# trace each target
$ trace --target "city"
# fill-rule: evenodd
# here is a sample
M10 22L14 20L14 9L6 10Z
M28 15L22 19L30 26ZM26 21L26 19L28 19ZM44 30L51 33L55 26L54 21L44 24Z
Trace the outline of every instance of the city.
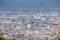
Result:
M53 9L55 10L48 10L47 12L47 10L36 12L38 11L26 11L22 10L21 12L21 10L17 12L18 11L11 11L9 10L10 11L4 10L0 10L0 35L1 33L3 37L4 36L6 39L7 40L56 40L57 37L60 37L60 9L58 12L58 9ZM25 13L30 13L28 14L23 14ZM56 10L57 10L57 11L56 12ZM19 15L19 13L20 13L20 14Z

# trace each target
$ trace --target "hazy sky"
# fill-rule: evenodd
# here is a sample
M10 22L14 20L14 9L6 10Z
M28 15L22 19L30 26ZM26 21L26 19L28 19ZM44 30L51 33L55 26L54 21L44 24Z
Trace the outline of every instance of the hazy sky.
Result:
M60 7L60 0L0 0L0 7L6 7L19 8L23 8L21 7L28 8L56 8Z

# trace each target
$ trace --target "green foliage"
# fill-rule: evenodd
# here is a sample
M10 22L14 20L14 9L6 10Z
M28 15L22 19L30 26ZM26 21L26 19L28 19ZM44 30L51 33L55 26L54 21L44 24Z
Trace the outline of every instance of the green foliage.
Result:
M7 40L3 37L0 37L0 40Z
M57 37L57 40L60 40L60 37Z

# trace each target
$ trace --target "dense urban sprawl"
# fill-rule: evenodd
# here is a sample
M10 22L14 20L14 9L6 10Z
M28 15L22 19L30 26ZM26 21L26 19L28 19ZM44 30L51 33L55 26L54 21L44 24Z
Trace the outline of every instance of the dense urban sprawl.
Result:
M20 11L16 12L17 11L12 11L8 10L10 11L4 10L0 10L0 34L4 34L3 35L6 39L7 40L55 40L57 36L58 37L59 36L60 38L60 13L57 9L57 11L55 10L51 10L53 11L49 10L48 12L48 10L36 12L37 11L27 11L29 12L24 11ZM27 14L24 14L25 13ZM29 14L28 15L28 13L29 13Z

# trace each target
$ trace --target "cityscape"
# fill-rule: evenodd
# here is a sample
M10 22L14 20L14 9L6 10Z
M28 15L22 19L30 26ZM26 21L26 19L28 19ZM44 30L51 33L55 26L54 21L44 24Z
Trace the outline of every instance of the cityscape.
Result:
M0 35L1 35L5 38L7 39L5 40L58 40L55 38L60 37L60 9L59 8L55 8L53 9L41 9L43 10L38 9L34 10L36 9L33 9L27 11L26 9L20 10L15 11L17 10L10 10L0 9Z

